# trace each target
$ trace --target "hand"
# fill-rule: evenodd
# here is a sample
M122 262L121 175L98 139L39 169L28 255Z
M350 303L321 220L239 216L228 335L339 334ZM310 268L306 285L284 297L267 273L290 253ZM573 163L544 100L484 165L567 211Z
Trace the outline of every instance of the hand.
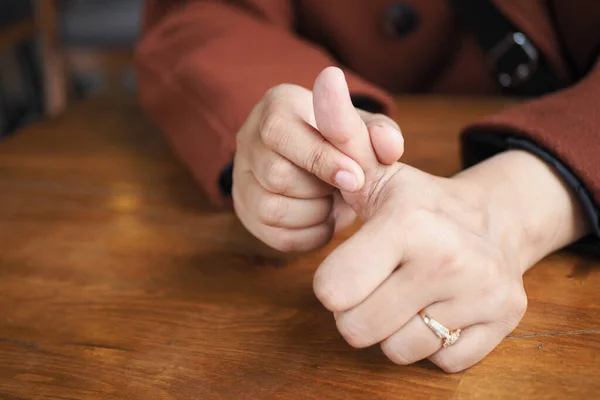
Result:
M341 197L338 188L351 192L362 188L365 174L356 162L325 140L316 128L313 107L313 96L310 91L299 86L284 84L271 89L256 106L237 135L237 150L234 163L232 196L236 213L245 227L262 241L280 251L307 251L320 247L329 241L335 231L346 227L354 221L356 215ZM368 130L369 140L368 151L375 152L380 163L391 164L398 160L403 153L403 140L397 124L385 116L357 110L352 107L352 115L360 115Z
M428 358L447 372L457 372L475 364L495 348L518 324L526 309L527 301L522 281L524 271L546 254L582 236L586 231L583 215L568 190L546 165L527 153L515 151L501 154L451 179L436 177L400 163L384 166L377 162L374 153L369 151L367 130L358 115L348 116L352 109L342 72L332 69L321 74L315 85L315 99L326 99L342 106L332 110L325 102L315 101L315 115L318 129L328 141L358 162L365 173L365 184L357 192L342 192L344 199L366 222L361 229L326 258L315 274L314 289L318 298L334 314L339 332L353 347L364 347L379 343L385 354L395 363L408 364ZM462 329L461 336L455 344L445 348L418 313L422 310L450 329ZM352 147L346 144L350 136L355 141Z

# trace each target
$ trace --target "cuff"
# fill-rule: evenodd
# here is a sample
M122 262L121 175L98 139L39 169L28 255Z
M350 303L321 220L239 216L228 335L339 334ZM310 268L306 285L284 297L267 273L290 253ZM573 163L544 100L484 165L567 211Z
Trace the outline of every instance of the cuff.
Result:
M233 161L227 165L222 171L219 176L219 180L218 183L221 194L223 197L227 197L231 196L232 192L233 180Z
M391 107L387 106L384 102L378 100L374 97L363 95L351 95L351 100L355 108L357 108L368 112L373 113L389 114L391 111Z
M509 136L493 132L487 132L467 131L462 137L462 165L467 168L503 151L511 149L517 149L527 151L535 155L554 168L571 189L581 204L584 211L591 222L593 233L572 245L573 249L578 251L600 253L600 209L593 196L580 179L572 172L570 168L551 152L539 145L524 137Z
M600 63L580 81L567 89L506 109L498 113L474 122L463 133L463 157L467 165L484 159L506 148L520 148L534 153L554 167L577 196L590 219L596 238L600 237L600 222L598 217L600 200L600 161L598 157L600 138L597 131L600 124ZM595 249L600 249L598 244Z

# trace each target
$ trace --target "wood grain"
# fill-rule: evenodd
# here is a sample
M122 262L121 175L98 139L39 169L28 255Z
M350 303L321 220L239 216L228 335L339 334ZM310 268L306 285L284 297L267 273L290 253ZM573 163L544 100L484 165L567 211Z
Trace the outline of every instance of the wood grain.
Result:
M135 101L125 98L96 98L75 105L63 116L35 125L0 145L0 399L290 399L571 398L592 399L600 396L597 364L600 360L600 264L568 253L553 255L528 272L524 280L531 304L522 324L486 360L464 373L447 375L426 362L404 368L391 364L376 347L364 350L351 349L337 334L332 316L316 301L311 288L312 274L322 258L352 232L345 232L323 251L301 256L284 256L264 248L244 231L231 213L213 209L156 130L143 117ZM398 98L398 118L406 137L406 161L431 172L448 175L459 169L457 139L460 127L477 116L493 112L509 104L490 99L418 98Z

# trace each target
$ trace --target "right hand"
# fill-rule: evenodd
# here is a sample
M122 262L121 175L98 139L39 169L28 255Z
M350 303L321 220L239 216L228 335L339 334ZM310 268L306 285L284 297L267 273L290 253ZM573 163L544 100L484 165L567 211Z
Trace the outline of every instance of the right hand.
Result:
M356 162L325 140L316 128L312 92L302 87L289 84L283 84L270 89L252 111L237 136L237 149L234 163L232 196L235 210L243 225L253 234L268 245L280 251L309 251L327 244L335 232L350 225L356 217L354 211L343 199L339 191L354 192L360 190L364 182L364 172ZM358 110L369 130L372 146L380 163L389 165L397 161L403 154L403 139L397 124L386 116Z

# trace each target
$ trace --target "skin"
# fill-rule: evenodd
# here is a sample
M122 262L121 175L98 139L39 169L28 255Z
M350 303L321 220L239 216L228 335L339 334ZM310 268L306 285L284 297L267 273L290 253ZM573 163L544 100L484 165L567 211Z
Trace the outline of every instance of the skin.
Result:
M404 365L428 358L446 372L458 372L476 364L494 349L519 323L528 305L521 276L540 259L587 234L590 228L573 194L551 168L531 154L516 150L504 152L450 178L437 177L393 160L401 151L401 146L389 152L390 143L399 143L390 133L388 122L374 124L352 106L343 73L338 68L327 68L317 77L311 96L288 98L287 88L256 108L239 135L240 168L234 175L234 200L236 211L246 227L266 243L281 250L309 250L326 243L337 227L346 226L356 213L365 224L326 258L315 273L314 290L317 297L334 316L339 332L351 346L360 348L378 344L391 361ZM462 328L460 339L454 345L444 348L440 340L424 323L418 312L422 310L451 329ZM273 151L296 166L280 174L277 187L260 184L268 181L270 168L260 167L262 161L272 158ZM321 151L301 141L302 129L292 121L299 113L311 127L311 135L320 140ZM357 185L351 188L335 185L335 176L340 169L355 174ZM270 121L266 136L259 121ZM306 203L295 209L290 203L299 199ZM284 193L284 199L271 200L275 193ZM277 222L275 227L264 222Z
M234 166L232 195L236 212L244 226L254 235L275 249L282 251L306 251L318 248L326 244L335 232L348 226L355 220L356 214L343 199L339 189L351 191L359 190L364 184L364 174L358 163L325 140L316 128L312 94L309 90L295 85L284 84L271 89L257 105L237 135L237 149ZM355 114L359 115L369 133L368 151L375 151L379 162L385 165L392 165L403 155L403 139L397 124L386 116L353 109Z

